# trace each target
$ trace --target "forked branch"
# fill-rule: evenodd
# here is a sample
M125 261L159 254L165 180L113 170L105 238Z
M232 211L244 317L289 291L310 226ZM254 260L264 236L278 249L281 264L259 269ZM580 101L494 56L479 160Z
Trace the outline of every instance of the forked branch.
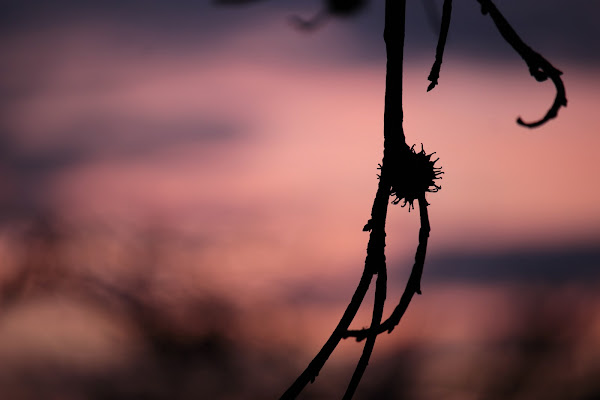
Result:
M386 331L390 334L397 325L398 325L409 305L415 293L421 295L421 290L420 286L426 254L428 241L430 230L430 226L427 208L428 205L423 194L418 200L421 224L419 232L419 243L415 257L415 261L409 278L407 284L398 304L388 319L386 319L383 323L376 327L372 324L370 328L358 330L349 330L345 333L344 338L354 337L357 341L361 341L371 336L380 334Z
M302 373L280 398L283 399L295 399L309 382L314 380L331 354L345 335L365 296L373 276L377 273L376 296L372 320L372 327L379 326L383 312L383 305L385 301L387 280L385 250L385 227L395 171L394 166L398 164L396 160L411 152L405 141L403 129L402 92L404 33L406 0L386 0L384 39L386 43L387 65L384 122L384 148L380 179L371 212L371 217L364 230L370 232L363 274L351 301L337 326L323 347ZM377 337L375 333L366 343L361 357L343 399L351 399L367 366Z
M346 393L344 395L343 400L350 400L353 396L358 386L367 367L378 335L375 329L372 329L364 346L363 351L347 389ZM386 298L387 284L387 273L385 263L377 274L374 304L372 316L371 328L375 328L379 326L381 322Z
M406 0L385 0L385 20L384 37L387 59L384 122L384 148L380 179L371 212L371 217L362 230L370 232L364 268L360 281L340 321L322 348L306 368L280 398L286 400L296 398L309 382L313 382L341 340L352 337L360 341L367 339L361 356L343 399L351 400L368 365L377 337L385 331L390 332L399 324L415 294L421 294L421 280L426 256L430 227L425 192L437 192L441 188L434 182L442 172L431 159L433 154L426 154L422 147L420 153L407 146L403 128L403 106L402 101L405 16ZM398 304L388 318L382 322L383 312L387 288L387 272L385 252L386 240L385 224L391 195L393 204L409 205L409 210L414 207L413 202L418 201L420 218L419 241L412 270L405 289ZM516 122L527 127L536 127L555 117L559 109L567 104L564 85L560 77L562 73L524 43L490 0L478 0L484 14L489 14L503 37L527 63L532 76L540 82L549 79L554 83L557 93L553 104L543 118L538 121L527 123L520 118ZM452 0L444 0L441 28L436 51L436 58L428 78L431 82L428 91L437 86L451 18ZM348 330L360 307L375 274L377 276L371 326L361 330ZM364 7L366 0L324 0L326 10L320 15L335 16L353 15ZM296 25L304 30L309 30L319 26L323 19L318 17L307 21L301 20ZM259 0L213 0L219 4L242 4Z
M350 324L354 318L367 292L373 276L382 271L385 275L385 224L387 215L391 186L385 176L383 171L373 205L370 223L370 236L363 274L355 292L347 308L338 324L323 347L300 375L281 397L281 399L295 399L309 382L313 382L320 372L323 366L344 336ZM386 280L380 281L378 276L378 287ZM385 300L385 291L383 297Z

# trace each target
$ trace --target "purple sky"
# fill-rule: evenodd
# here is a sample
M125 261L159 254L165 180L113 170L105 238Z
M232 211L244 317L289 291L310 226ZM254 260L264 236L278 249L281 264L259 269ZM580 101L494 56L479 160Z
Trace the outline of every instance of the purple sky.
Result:
M381 33L382 6L373 4L356 19L333 20L311 35L297 32L285 22L292 13L308 16L320 7L318 2L262 2L250 7L214 7L202 2L22 2L4 2L1 68L3 153L6 187L0 200L5 218L50 209L70 221L144 225L164 223L209 239L208 258L230 253L226 266L244 284L249 263L271 275L281 272L281 265L297 265L301 275L321 271L326 264L331 273L361 264L366 238L360 229L366 221L376 184L376 167L381 158L384 63ZM593 3L546 2L542 11L537 1L498 4L525 40L563 71L570 106L548 125L530 132L514 124L519 114L529 121L542 115L552 100L553 87L533 81L522 61L503 43L488 17L481 16L476 2L457 2L439 86L426 94L428 72L434 55L435 38L421 4L409 5L405 102L407 141L437 152L445 171L441 192L430 196L432 219L432 252L495 252L579 245L596 246L600 232L600 190L594 185L599 122L595 109L598 101L597 44ZM415 244L416 216L394 207L389 223L391 260L409 259Z
M119 368L124 363L134 370L138 381L148 385L147 362L153 338L138 309L126 310L128 295L150 310L158 325L180 338L226 337L241 379L256 382L256 398L273 398L305 366L336 323L362 272L368 236L362 229L369 216L382 154L385 59L381 30L383 1L372 4L357 18L332 20L311 35L296 31L288 24L290 15L312 16L320 9L319 1L266 0L249 7L213 7L209 1L124 0L0 1L0 286L25 269L25 298L0 310L0 381L11 376L18 394L26 386L47 396L45 386L30 385L31 377L52 378L54 362L77 374L103 366L131 384ZM445 171L440 192L428 196L432 231L421 296L416 297L400 328L378 340L370 371L401 372L401 361L420 359L413 380L423 398L450 398L435 390L455 390L455 399L485 391L483 375L494 383L508 354L503 344L538 328L557 340L558 356L535 369L543 392L557 396L596 385L600 310L597 288L600 260L600 190L598 186L600 55L597 1L497 1L499 7L526 41L563 72L569 104L556 119L533 131L516 125L517 115L529 121L541 117L554 99L552 84L535 82L522 61L500 37L489 18L481 15L476 0L456 2L439 85L429 94L425 90L437 40L421 2L409 2L405 70L405 129L408 143L436 152ZM404 286L417 243L418 213L391 206L386 230L390 309ZM217 368L229 359L216 353L206 364L221 378L188 376L208 399L211 386L234 387L230 370ZM343 345L312 390L330 390L328 372L357 362L359 346ZM23 222L42 216L55 223L60 234L44 243L44 219L40 218L41 239L23 234ZM357 327L369 322L369 298L355 321ZM94 281L109 288L98 300ZM551 398L537 393L527 398Z

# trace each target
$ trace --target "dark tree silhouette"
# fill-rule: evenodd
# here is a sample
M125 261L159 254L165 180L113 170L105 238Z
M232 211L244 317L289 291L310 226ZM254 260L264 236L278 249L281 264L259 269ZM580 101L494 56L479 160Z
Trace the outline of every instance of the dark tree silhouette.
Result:
M366 339L362 353L343 398L352 399L366 369L378 335L386 331L391 332L399 323L415 294L421 294L421 278L425 261L430 227L427 207L426 192L437 192L441 187L434 182L442 172L431 159L434 153L427 154L422 147L419 152L407 144L403 128L403 107L402 98L406 0L385 0L384 38L387 58L384 122L384 142L383 159L379 167L380 171L378 187L372 207L371 217L362 230L370 232L364 270L355 292L338 324L322 348L306 368L283 394L280 399L295 399L309 382L313 382L332 353L342 339L353 337L359 342ZM393 204L408 205L409 211L418 203L421 226L419 232L419 241L412 270L405 289L398 304L389 317L382 322L387 286L385 227L387 214L391 195ZM557 116L558 110L567 104L565 89L561 77L562 72L557 69L538 53L525 44L496 7L491 0L477 0L484 15L489 14L500 34L525 61L532 76L540 82L550 79L556 88L556 96L552 105L542 118L533 122L525 122L519 117L516 123L531 128L540 126ZM363 0L326 0L323 9L309 21L294 16L292 21L300 30L312 30L331 17L344 17L359 12L367 2ZM444 0L441 22L435 60L428 78L430 84L427 90L432 90L438 83L445 45L451 21L452 0ZM375 274L375 298L370 328L351 331L350 325L357 313ZM215 4L245 4L259 0L215 0Z

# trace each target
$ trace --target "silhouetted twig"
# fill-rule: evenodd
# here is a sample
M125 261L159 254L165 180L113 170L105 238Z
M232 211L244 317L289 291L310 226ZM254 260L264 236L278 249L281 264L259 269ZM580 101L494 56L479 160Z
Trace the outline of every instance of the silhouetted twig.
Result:
M477 0L481 5L481 10L484 15L489 14L502 36L524 60L529 68L530 73L538 82L542 82L550 78L555 86L556 90L556 94L554 102L543 118L534 122L524 122L520 117L516 120L518 124L531 128L539 126L551 119L556 117L561 105L566 107L567 103L565 88L561 78L562 72L549 63L547 60L524 43L493 3L491 0Z
M354 318L368 290L373 274L368 271L366 267L355 292L345 312L328 340L319 352L295 381L280 398L281 400L288 399L295 399L309 382L313 382L323 366L342 338L344 333Z
M402 90L405 13L405 1L386 0L386 12L384 33L387 55L387 66L384 123L384 154L381 166L381 176L371 212L371 218L363 230L371 230L363 274L350 303L337 326L321 350L303 372L281 397L281 399L294 399L310 381L313 381L339 342L345 335L363 300L374 274L381 274L378 279L372 325L377 327L382 317L385 292L382 286L386 285L385 242L385 226L393 179L395 160L411 153L406 143L403 131ZM373 335L367 343L345 395L343 399L351 399L360 381L368 363L377 335Z
M440 32L436 52L436 58L428 78L431 82L426 91L431 91L438 83L439 75L441 66L450 23L452 7L452 0L444 0Z
M442 172L431 159L434 153L426 154L422 147L419 153L407 145L403 129L403 106L402 101L403 81L403 60L405 29L406 0L386 0L384 36L387 57L384 123L384 142L383 159L379 167L381 171L378 187L372 207L371 217L362 230L370 232L363 274L352 298L337 326L319 352L281 397L281 399L295 399L309 382L313 382L332 353L342 339L352 337L359 341L367 339L360 357L343 399L351 400L367 367L378 335L386 331L391 332L399 323L415 294L421 294L421 281L427 249L430 227L425 192L437 192L441 188L434 182ZM413 201L418 200L421 226L419 232L419 241L411 274L398 304L390 316L382 323L382 319L387 287L387 272L385 252L385 227L390 196L396 196L391 202L395 204L409 205L409 210L414 207ZM525 123L519 118L517 123L530 127L538 126L555 117L559 108L566 105L565 89L560 78L561 73L537 53L523 43L490 0L479 0L484 14L489 13L504 38L526 61L533 76L540 82L550 78L557 88L557 95L554 103L544 118L537 122ZM297 17L293 20L296 27L306 30L313 30L330 16L344 16L356 14L366 4L366 0L324 0L324 10L308 21ZM451 18L452 0L445 0L435 60L428 78L431 82L428 91L437 85ZM362 303L374 275L377 275L374 303L370 327L362 330L348 330Z
M389 333L397 326L408 307L415 293L421 294L420 284L426 255L428 239L430 231L430 227L427 208L428 204L423 196L418 199L420 215L421 225L419 233L419 243L415 257L415 263L413 267L405 289L398 304L388 319L378 326L374 332L373 324L369 329L355 330L350 330L345 334L344 338L354 337L357 341L361 341L368 337L382 333L386 331Z
M387 272L384 265L380 271L379 269L376 284L374 306L372 316L371 329L364 347L363 352L343 398L344 400L352 398L359 384L366 369L375 344L376 339L378 335L376 329L381 323L386 298L387 284Z

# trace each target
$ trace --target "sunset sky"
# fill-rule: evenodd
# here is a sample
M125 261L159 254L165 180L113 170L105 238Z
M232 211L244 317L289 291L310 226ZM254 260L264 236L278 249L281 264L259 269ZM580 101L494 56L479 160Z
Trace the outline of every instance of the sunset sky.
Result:
M385 79L385 53L382 39L383 1L376 2L355 18L331 19L315 32L299 32L288 23L291 15L310 17L322 7L318 1L263 1L247 7L217 7L206 1L20 1L0 1L0 219L6 230L20 219L47 213L69 226L109 226L121 232L165 228L198 244L187 275L168 278L190 290L215 290L241 303L254 298L306 303L336 300L323 319L334 323L362 271L368 235L361 230L369 218L382 152ZM553 85L534 81L520 57L501 39L489 16L482 16L477 1L456 1L438 87L426 93L437 37L421 2L408 2L404 88L405 131L408 143L437 154L444 171L441 192L428 195L432 232L423 286L448 285L438 291L425 289L424 309L449 300L467 302L453 285L472 284L471 290L494 303L496 292L480 290L491 282L511 284L555 281L597 282L600 257L600 192L597 167L600 144L600 35L598 2L532 1L498 1L498 6L526 42L562 71L569 103L553 121L531 131L515 124L519 115L526 121L541 118L553 101ZM417 245L418 213L396 206L389 212L387 246L391 288L402 288ZM314 333L314 343L320 343L330 324ZM440 13L442 1L432 1Z
M384 79L384 50L380 36L382 5L372 5L356 19L332 20L312 35L297 32L287 22L291 14L308 16L319 7L319 2L263 2L251 7L214 7L201 3L128 2L120 3L59 1L51 5L34 2L8 2L1 42L5 56L2 63L2 119L10 189L2 194L8 215L13 207L53 208L67 219L112 221L122 223L167 223L206 237L245 262L260 253L270 254L260 267L271 277L294 270L289 263L302 265L302 272L359 268L367 237L362 231L376 187L376 167L381 158ZM429 94L425 90L436 39L420 3L409 4L405 85L405 128L408 142L436 152L445 171L441 193L430 195L432 228L431 254L447 251L488 251L598 244L600 230L600 189L595 186L598 144L598 44L590 2L578 7L551 1L538 16L533 2L499 5L527 41L563 71L569 104L553 122L530 131L515 124L517 115L529 121L540 117L552 102L554 90L550 83L540 84L530 77L524 64L499 37L489 18L479 15L477 4L456 4L439 86ZM414 250L417 216L396 207L389 218L390 255L405 256Z

